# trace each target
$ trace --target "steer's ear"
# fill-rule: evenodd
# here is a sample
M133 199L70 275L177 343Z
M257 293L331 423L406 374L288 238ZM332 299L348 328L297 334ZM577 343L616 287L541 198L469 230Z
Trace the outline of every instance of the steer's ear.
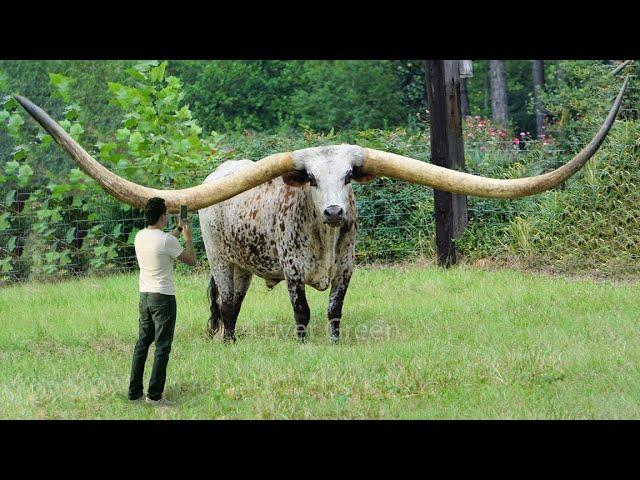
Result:
M365 183L370 181L374 179L376 175L370 174L366 174L361 167L354 166L352 170L353 179L359 183Z
M294 170L296 171L289 172L282 175L282 178L285 183L290 186L300 187L304 186L308 181L309 183L309 178L306 171Z

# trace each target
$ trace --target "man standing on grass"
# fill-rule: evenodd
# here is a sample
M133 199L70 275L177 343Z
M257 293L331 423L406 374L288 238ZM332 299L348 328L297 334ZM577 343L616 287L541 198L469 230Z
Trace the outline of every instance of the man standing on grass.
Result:
M176 319L176 306L173 276L173 266L175 258L191 266L196 266L196 257L189 225L187 221L180 221L180 225L170 233L163 232L168 223L167 210L164 199L156 197L149 199L144 210L146 223L148 227L138 232L135 238L135 251L140 270L139 283L140 296L139 309L139 335L134 351L128 395L130 401L144 400L143 383L143 374L149 346L155 341L155 356L146 399L147 403L158 405L168 405L172 403L163 397L167 366L173 338ZM178 239L182 232L186 244L184 249L180 246Z

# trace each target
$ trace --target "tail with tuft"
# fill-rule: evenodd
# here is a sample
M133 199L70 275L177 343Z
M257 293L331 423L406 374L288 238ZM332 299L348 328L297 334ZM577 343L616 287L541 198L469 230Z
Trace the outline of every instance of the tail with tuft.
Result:
M207 296L209 301L210 311L211 313L208 324L208 328L207 330L210 337L212 337L216 334L220 327L221 323L221 316L217 301L218 293L214 278L211 276L209 285L207 289Z

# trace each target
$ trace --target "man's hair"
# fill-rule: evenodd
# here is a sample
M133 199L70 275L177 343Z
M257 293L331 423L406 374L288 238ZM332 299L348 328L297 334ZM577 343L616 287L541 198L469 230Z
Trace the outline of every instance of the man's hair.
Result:
M158 222L159 219L162 214L166 213L167 210L164 198L154 197L149 199L144 208L145 219L148 225L152 225Z

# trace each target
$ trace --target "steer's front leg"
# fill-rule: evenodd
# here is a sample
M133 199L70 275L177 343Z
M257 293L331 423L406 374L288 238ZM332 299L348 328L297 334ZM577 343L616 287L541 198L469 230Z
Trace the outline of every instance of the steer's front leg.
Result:
M352 273L351 269L346 269L333 277L331 287L328 310L328 318L330 330L330 340L335 343L339 342L340 332L340 323L342 315L342 309L344 298L346 294Z
M291 302L294 311L294 315L296 323L296 332L299 340L306 341L307 335L307 328L310 318L310 312L305 293L305 286L303 282L294 278L287 278L287 284Z

